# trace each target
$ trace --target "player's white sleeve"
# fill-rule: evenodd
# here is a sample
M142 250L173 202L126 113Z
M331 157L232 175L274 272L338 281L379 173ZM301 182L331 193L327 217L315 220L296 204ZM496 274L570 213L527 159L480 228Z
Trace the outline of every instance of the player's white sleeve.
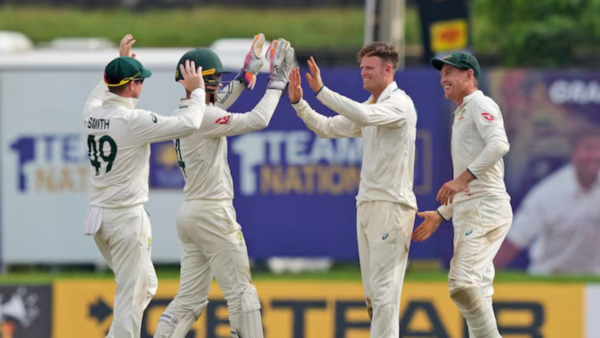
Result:
M447 221L451 219L453 215L454 206L453 204L449 204L447 205L441 205L437 210L438 214L445 220L443 221Z
M298 115L304 122L311 131L315 132L316 135L321 138L344 138L348 137L355 138L361 137L361 127L356 124L345 117L340 115L332 117L326 117L314 111L306 101L302 99L299 103L292 104Z
M208 137L217 137L238 135L263 129L267 127L270 121L280 99L280 90L269 89L258 104L250 112L244 113L230 113L219 107L207 107L205 111L203 122L200 128L203 136Z
M485 145L484 149L476 159L467 168L476 179L496 164L508 152L510 148L505 129L502 115L497 105L493 104L477 107L474 113L473 119L484 141Z
M108 87L104 83L102 80L99 84L98 83L86 100L84 104L84 111L85 111L101 106L105 98L108 91Z
M326 106L339 114L344 116L359 126L387 125L392 126L399 125L406 117L405 112L403 107L404 103L394 97L392 97L384 102L367 105L354 101L335 92L324 86L316 96Z
M132 111L128 117L128 121L133 134L141 144L165 141L188 136L200 127L204 115L205 103L205 91L201 87L192 92L190 102L187 108L179 109L175 116L168 116L158 115L148 111L137 109Z
M219 92L217 95L217 101L216 105L220 108L226 110L237 100L242 92L246 87L237 80L229 83L227 87Z
M544 219L540 204L542 204L543 198L534 188L526 197L520 207L515 214L512 226L507 236L508 240L517 247L521 249L528 247L535 238L543 231L544 223Z

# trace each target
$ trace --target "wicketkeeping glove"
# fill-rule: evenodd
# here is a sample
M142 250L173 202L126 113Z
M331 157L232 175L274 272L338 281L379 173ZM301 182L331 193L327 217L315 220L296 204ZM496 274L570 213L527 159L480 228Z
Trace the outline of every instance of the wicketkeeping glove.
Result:
M289 42L281 38L273 42L267 51L267 56L270 63L270 78L267 87L269 89L276 89L282 91L282 97L285 93L289 82L289 73L293 65L294 57L294 51Z
M256 82L256 75L260 70L264 64L264 60L261 56L265 40L264 34L260 33L257 35L255 35L253 43L251 49L246 56L243 67L233 80L238 81L244 85L247 89L252 90Z

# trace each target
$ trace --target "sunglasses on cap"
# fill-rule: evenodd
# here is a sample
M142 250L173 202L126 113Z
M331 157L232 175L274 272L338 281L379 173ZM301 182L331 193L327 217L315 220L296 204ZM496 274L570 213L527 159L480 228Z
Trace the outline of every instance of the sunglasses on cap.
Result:
M141 73L139 72L134 75L135 76L125 78L121 80L118 84L109 84L107 80L106 72L105 75L105 81L104 81L107 86L112 87L122 86L130 81L139 82L141 85L144 81L144 78L136 77Z

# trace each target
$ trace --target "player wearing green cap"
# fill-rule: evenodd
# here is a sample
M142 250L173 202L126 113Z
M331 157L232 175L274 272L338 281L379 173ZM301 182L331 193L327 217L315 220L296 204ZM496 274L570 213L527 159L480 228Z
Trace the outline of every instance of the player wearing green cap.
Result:
M148 191L150 143L164 141L189 135L199 129L203 117L205 96L203 79L192 61L181 66L182 83L191 94L187 108L178 110L172 117L163 116L135 107L142 90L144 80L151 76L151 72L135 59L135 54L130 55L130 50L135 41L131 35L126 35L120 43L120 56L109 63L105 70L104 81L95 88L84 104L83 119L91 167L91 200L85 223L84 234L92 236L106 262L114 272L117 286L113 310L113 320L107 338L140 338L143 313L157 289L158 282L151 258L151 244L152 240L150 219L143 207L148 198Z
M470 338L500 338L492 305L494 270L493 260L511 227L513 215L509 196L505 188L503 156L510 150L502 115L497 104L478 89L479 65L475 57L468 53L452 53L444 58L433 58L432 66L441 72L441 82L447 99L453 100L457 104L452 129L451 152L453 163L454 180L444 184L438 193L437 199L442 204L437 210L417 213L425 219L412 234L415 241L424 241L436 230L440 223L453 217L454 235L454 251L449 273L449 284L450 296L466 319Z
M233 186L227 156L227 137L253 132L267 127L281 96L285 93L288 83L288 75L293 64L294 50L285 39L274 40L266 54L271 67L266 93L254 109L246 113L231 113L227 111L245 88L252 89L256 81L256 75L262 67L264 60L261 56L265 39L263 34L257 34L241 70L231 83L220 92L221 76L225 71L218 56L209 49L194 49L185 54L178 65L191 61L202 66L207 95L204 119L199 130L188 137L175 140L175 148L185 183L184 193L185 200L177 216L177 231L182 247L180 286L177 294L160 318L154 338L184 338L207 306L209 293L214 275L227 301L232 338L263 338L263 332L258 294L252 282L247 249L240 225L236 219L236 212L233 205ZM188 99L181 100L180 107L185 108L190 104L188 91ZM176 71L175 80L182 75Z

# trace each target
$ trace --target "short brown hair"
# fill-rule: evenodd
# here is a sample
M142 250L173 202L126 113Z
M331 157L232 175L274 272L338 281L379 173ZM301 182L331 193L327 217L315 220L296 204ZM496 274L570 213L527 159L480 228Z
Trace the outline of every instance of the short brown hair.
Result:
M109 86L108 89L111 93L118 95L121 95L126 89L129 82L126 82L128 83L118 86Z
M600 137L600 125L597 125L591 122L586 121L582 122L576 124L570 128L567 133L567 137L569 141L570 145L572 149L576 147L579 143L581 141L586 138L591 137Z
M396 70L398 66L399 62L399 54L395 47L389 43L381 42L374 42L368 44L360 50L357 56L357 61L360 63L363 57L370 56L376 56L386 62L390 62L394 70Z

